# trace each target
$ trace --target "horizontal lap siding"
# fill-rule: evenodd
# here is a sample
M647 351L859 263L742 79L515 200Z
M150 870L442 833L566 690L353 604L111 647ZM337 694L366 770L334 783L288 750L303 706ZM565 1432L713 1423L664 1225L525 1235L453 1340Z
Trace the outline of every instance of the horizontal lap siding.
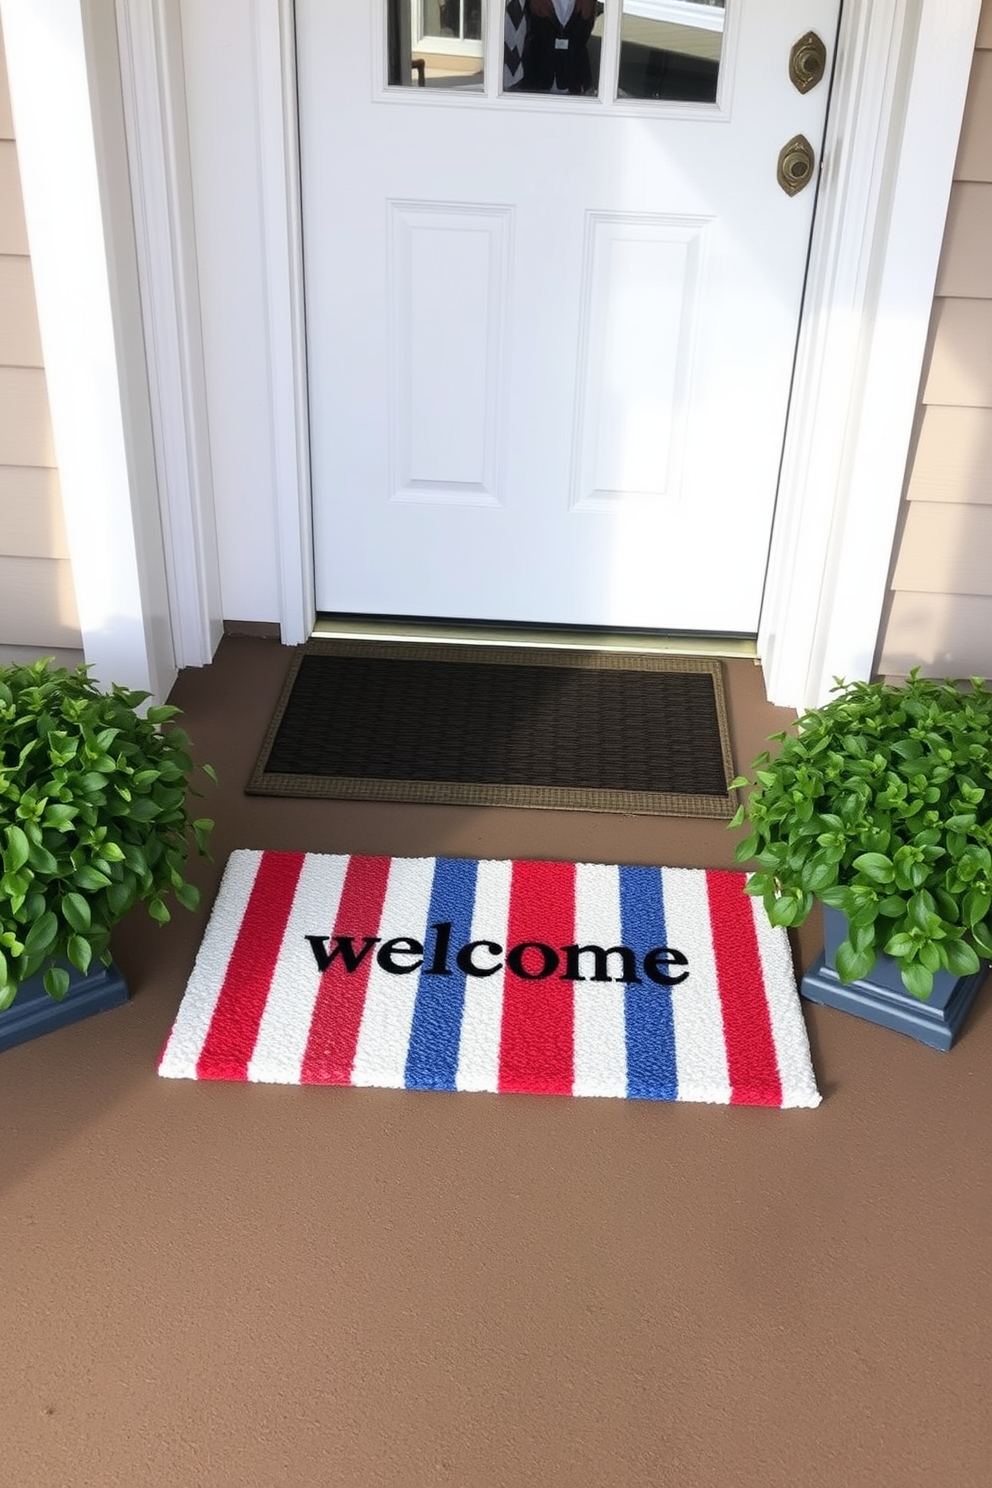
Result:
M902 525L893 564L889 607L883 627L877 670L885 676L904 676L914 665L930 675L992 675L992 0L984 0L936 288L928 362L923 382L915 445L909 464Z
M70 665L82 659L79 626L65 535L19 177L5 62L0 34L0 662L50 654Z

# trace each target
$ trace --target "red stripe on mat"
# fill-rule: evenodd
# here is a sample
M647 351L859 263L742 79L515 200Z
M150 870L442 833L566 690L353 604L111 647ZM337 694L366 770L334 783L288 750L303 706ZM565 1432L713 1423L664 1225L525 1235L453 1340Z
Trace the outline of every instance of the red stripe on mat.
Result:
M350 1084L370 971L376 953L373 949L366 953L354 971L349 973L339 956L322 975L301 1070L301 1083ZM352 857L346 871L333 936L352 936L356 952L360 952L366 935L374 935L379 931L391 861L389 857Z
M517 975L508 963L505 972L499 1072L499 1091L525 1093L572 1094L574 1074L574 999L572 983L560 979L560 968L539 979ZM575 939L575 864L568 863L514 861L512 872L506 946L508 954L523 943L538 942L556 951ZM523 954L522 964L526 973L542 969L542 953L532 949Z
M224 979L197 1064L197 1077L247 1081L247 1069L255 1044L304 860L304 853L263 852L238 934L230 956Z
M732 1104L782 1105L782 1089L765 990L762 967L750 900L744 891L746 875L724 871L706 873L715 959L720 993Z

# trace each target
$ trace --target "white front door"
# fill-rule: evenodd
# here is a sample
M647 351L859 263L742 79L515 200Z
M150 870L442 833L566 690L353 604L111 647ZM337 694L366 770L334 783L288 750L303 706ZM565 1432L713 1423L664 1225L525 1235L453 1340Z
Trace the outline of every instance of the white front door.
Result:
M297 31L317 604L319 611L749 634L757 629L816 186L788 195L776 178L780 150L803 134L820 157L839 0L676 0L605 0L584 17L588 1L549 0L514 1L417 0L297 0ZM789 78L790 49L810 29L827 43L828 76L804 93Z

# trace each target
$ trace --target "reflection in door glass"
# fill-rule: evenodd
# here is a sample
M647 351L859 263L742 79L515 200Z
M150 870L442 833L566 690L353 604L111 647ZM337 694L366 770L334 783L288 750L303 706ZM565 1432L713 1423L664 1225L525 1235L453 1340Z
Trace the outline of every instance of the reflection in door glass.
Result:
M482 90L484 74L482 28L482 0L387 0L388 82L390 86Z
M715 103L725 16L724 0L622 0L621 38L617 97L623 98Z
M505 0L503 91L596 96L598 89L600 48L599 37L603 7L599 0Z

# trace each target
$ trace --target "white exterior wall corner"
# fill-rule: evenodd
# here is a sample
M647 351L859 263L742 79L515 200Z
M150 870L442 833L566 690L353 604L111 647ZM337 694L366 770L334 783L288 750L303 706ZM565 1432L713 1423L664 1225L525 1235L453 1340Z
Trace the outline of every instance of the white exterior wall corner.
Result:
M113 0L2 0L0 6L55 444L84 653L102 682L120 682L162 697L171 687L175 672L153 454L121 98Z

